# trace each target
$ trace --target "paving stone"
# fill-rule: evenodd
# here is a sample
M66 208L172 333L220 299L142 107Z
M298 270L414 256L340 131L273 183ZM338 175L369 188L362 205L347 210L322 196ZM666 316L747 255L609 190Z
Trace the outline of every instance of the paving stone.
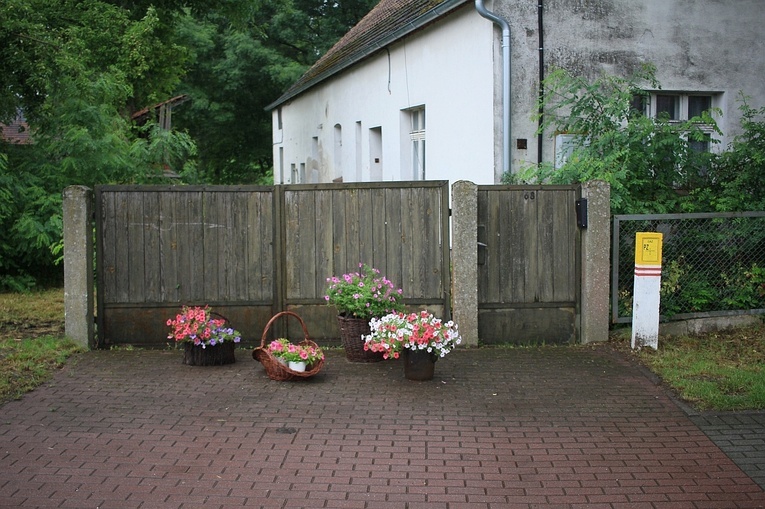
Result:
M703 414L691 412L631 362L604 345L597 347L489 348L459 350L438 361L434 380L426 382L405 381L400 361L360 364L347 362L340 350L330 350L323 371L307 381L272 382L247 350L239 350L234 365L202 367L182 365L180 351L94 351L77 356L45 386L0 408L0 507L187 508L191 507L496 509L544 507L587 508L765 508L765 413Z

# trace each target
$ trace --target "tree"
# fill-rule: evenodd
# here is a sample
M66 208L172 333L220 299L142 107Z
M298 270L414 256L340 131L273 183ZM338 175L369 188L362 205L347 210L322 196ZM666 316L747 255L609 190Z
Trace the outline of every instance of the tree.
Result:
M265 107L272 102L366 13L373 7L374 0L327 2L323 0L258 0L251 2L247 17L232 22L228 16L213 12L200 16L190 12L183 16L178 25L178 42L190 50L191 64L179 90L193 98L175 117L178 126L188 130L199 146L199 166L201 179L211 183L262 183L272 175L272 119Z
M61 267L55 268L52 249L62 241L61 192L67 186L77 184L91 186L102 183L145 182L159 175L165 164L175 164L179 170L194 152L194 145L186 135L175 133L160 134L150 125L140 131L130 123L129 114L139 104L158 99L171 92L180 79L181 66L167 64L183 57L183 50L176 46L157 48L157 35L162 29L156 14L151 8L139 19L133 20L128 12L98 0L51 2L43 0L9 0L0 7L0 17L5 20L0 29L0 116L5 121L23 111L32 129L34 144L21 149L0 145L6 164L0 165L0 194L8 199L0 215L0 286L18 289L30 286L35 280L60 279Z
M573 152L561 168L556 169L548 163L523 169L517 176L507 176L507 180L564 184L600 179L611 184L612 211L616 213L646 213L679 212L692 204L687 195L691 190L709 185L707 171L714 156L692 150L690 142L708 140L708 136L700 125L709 126L719 134L712 112L704 112L701 117L678 123L665 117L653 118L646 117L640 106L646 97L645 87L659 88L653 66L646 66L629 78L604 75L591 83L562 70L554 70L545 81L546 95L541 105L544 111L543 132L563 132L581 134L575 138Z
M181 175L183 183L266 183L271 167L271 117L264 109L373 5L373 0L326 2L322 0L229 0L221 3L193 0L6 0L0 6L0 122L7 122L23 112L33 133L34 144L20 149L0 142L0 196L7 199L0 207L0 287L27 288L43 276L61 277L61 269L53 264L61 244L61 191L69 185L160 182L166 167ZM131 120L131 113L184 92L192 99L174 113L174 131L161 131L152 122L139 128Z
M741 112L741 134L736 137L727 150L712 160L709 166L709 187L693 190L693 198L698 202L710 203L716 211L758 211L765 210L765 107L754 109L748 103L748 99L743 93L739 95L739 108Z

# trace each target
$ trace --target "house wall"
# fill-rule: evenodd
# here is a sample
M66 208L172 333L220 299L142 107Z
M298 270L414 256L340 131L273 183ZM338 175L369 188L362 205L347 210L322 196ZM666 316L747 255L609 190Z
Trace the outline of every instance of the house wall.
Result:
M290 171L292 164L298 174L304 166L302 182L410 180L410 147L403 109L426 105L426 179L469 180L483 185L500 182L502 170L502 56L500 29L479 15L469 1L463 8L359 64L281 106L283 130L277 127L279 110L274 110L274 162L276 183L294 182ZM511 27L511 171L538 161L537 121L532 118L538 106L540 46L546 67L562 67L592 79L603 72L627 77L644 62L655 64L662 89L667 92L713 92L715 106L723 111L716 119L724 134L718 147L724 149L739 131L738 93L744 92L755 109L765 105L765 39L760 34L765 18L762 0L641 0L497 0L485 2L488 9L507 19ZM556 159L553 132L542 137L542 160L549 161ZM538 5L542 5L544 40L540 41ZM381 166L373 161L378 154Z
M492 83L493 64L491 27L468 6L425 29L377 54L351 69L299 96L281 107L282 129L278 129L279 109L273 111L275 183L296 183L290 172L292 165L299 174L301 165L306 165L302 183L329 182L342 178L343 182L412 180L409 119L403 110L424 105L426 118L426 179L455 181L466 177L479 184L494 184L493 157L495 140Z
M715 118L724 134L718 147L725 148L739 130L738 91L751 97L750 106L765 106L765 57L765 38L760 36L765 19L762 0L579 0L546 0L530 2L523 0L495 0L493 9L510 23L512 43L513 123L513 139L528 138L528 151L518 151L513 140L513 165L515 169L526 159L536 163L537 143L535 132L538 124L529 117L534 110L539 77L539 54L538 3L543 5L544 33L543 47L545 65L568 69L575 74L595 79L601 72L627 77L646 61L657 66L657 79L665 92L715 92L717 99L712 105L721 108L723 115ZM552 161L554 156L553 138L548 132L543 141L543 160ZM494 54L499 55L500 50L497 43Z

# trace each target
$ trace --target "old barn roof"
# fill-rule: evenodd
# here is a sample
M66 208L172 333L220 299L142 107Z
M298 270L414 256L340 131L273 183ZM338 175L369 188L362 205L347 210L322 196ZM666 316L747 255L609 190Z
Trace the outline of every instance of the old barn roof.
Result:
M381 50L393 42L421 28L443 15L468 2L470 0L381 0L363 19L348 32L278 99L266 108L270 110L295 97L317 84Z
M31 144L32 140L30 136L29 126L22 114L19 114L17 118L9 124L0 124L0 139L11 144L24 145Z

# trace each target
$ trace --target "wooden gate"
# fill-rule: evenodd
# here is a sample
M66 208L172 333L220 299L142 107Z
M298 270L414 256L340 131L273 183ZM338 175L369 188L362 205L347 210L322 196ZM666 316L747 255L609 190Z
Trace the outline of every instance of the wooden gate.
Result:
M566 343L576 341L580 272L580 236L576 221L575 202L580 192L579 186L478 186L478 273L479 339L485 343Z
M247 343L259 342L264 327L272 315L283 310L295 310L305 319L313 340L335 340L339 334L334 311L323 300L327 277L357 270L360 262L376 267L403 289L406 302L415 307L425 307L442 316L450 316L450 290L448 216L448 182L441 181L409 183L292 185L267 187L245 186L96 186L97 316L99 346L130 344L161 347L167 343L167 319L173 317L182 304L199 305L209 304L242 332ZM274 327L274 333L297 334Z

